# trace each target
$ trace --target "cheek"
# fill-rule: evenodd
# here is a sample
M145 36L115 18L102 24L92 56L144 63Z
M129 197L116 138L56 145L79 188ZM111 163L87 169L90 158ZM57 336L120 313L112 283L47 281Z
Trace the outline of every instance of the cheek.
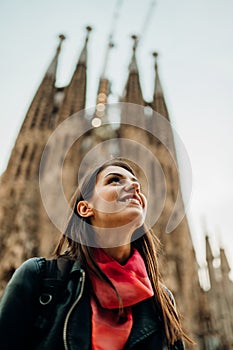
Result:
M97 189L95 195L92 201L93 207L95 209L99 211L108 212L112 212L116 210L116 201L118 198L118 193L117 188L113 188L109 189L101 190L98 191Z
M97 201L106 202L113 202L117 200L118 196L117 186L112 188L105 189L103 190L99 190L99 192L97 188L96 195L95 193Z

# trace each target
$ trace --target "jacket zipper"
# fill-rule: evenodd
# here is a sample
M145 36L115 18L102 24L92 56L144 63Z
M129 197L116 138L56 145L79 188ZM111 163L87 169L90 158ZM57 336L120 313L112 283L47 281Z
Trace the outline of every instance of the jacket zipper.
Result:
M81 281L81 286L79 294L77 298L72 305L69 310L67 314L64 322L63 333L63 338L64 346L65 350L69 350L67 339L67 331L69 319L71 314L81 298L84 290L85 278L85 271L81 269L80 272L81 272L80 283Z

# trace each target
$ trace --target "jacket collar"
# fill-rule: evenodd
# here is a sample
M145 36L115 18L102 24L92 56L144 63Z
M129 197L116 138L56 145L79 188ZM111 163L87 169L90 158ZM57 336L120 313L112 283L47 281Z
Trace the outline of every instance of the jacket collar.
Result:
M158 311L156 311L153 300L153 297L139 303L133 307L133 327L125 349L130 349L139 342L152 334L156 334L156 341L157 345L156 345L158 349L162 349L162 345L165 340L164 328L162 319ZM161 342L161 347L159 345Z

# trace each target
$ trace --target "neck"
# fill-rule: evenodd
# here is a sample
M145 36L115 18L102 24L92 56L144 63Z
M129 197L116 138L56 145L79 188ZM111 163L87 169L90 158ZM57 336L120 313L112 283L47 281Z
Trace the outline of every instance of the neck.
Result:
M105 248L103 248L104 251L114 259L120 263L120 264L124 264L128 259L130 257L131 251L131 245L129 244L126 245L117 247Z
M115 250L124 251L130 251L130 246L131 240L133 233L135 230L135 228L130 226L131 225L126 225L123 227L111 228L99 227L94 229L95 233L95 240L99 247L103 247L105 250L105 248L109 250L109 252L113 250L115 253ZM129 248L125 247L129 246ZM109 255L111 255L110 252Z

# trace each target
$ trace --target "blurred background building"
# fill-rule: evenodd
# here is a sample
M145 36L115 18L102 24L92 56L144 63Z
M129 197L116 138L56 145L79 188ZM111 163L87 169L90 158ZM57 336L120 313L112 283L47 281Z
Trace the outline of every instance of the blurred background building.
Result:
M175 144L171 127L164 134L164 130L157 130L160 126L152 111L159 112L170 124L170 119L160 80L157 53L153 54L155 62L155 81L152 101L144 101L140 81L140 74L137 63L137 37L133 35L133 46L128 75L120 101L127 106L139 106L132 117L125 108L118 121L118 128L115 124L111 125L108 113L108 96L112 85L105 74L112 43L110 39L107 49L103 72L100 78L94 113L82 113L78 119L77 130L84 130L81 137L70 148L63 165L62 180L66 197L68 201L77 186L79 165L86 161L85 155L96 146L97 151L91 154L87 164L101 163L113 156L121 156L124 146L122 139L135 140L134 146L130 145L127 151L130 159L135 159L135 153L140 160L140 150L141 144L154 155L163 171L165 184L162 180L158 168L150 158L143 159L143 169L150 177L154 185L154 201L150 205L156 209L156 199L165 196L164 206L154 226L155 231L162 243L163 251L159 256L162 274L165 282L175 295L178 308L183 316L184 329L193 337L197 344L196 348L202 350L233 349L233 285L229 277L229 265L224 250L220 248L220 256L216 258L213 253L206 233L206 284L200 283L199 269L186 216L182 219L177 227L169 234L165 233L167 224L177 200L180 188L179 172L176 163L161 140L165 137L175 155ZM13 272L24 260L33 256L44 256L49 257L56 243L59 232L48 217L41 200L39 185L39 168L42 154L49 137L59 124L75 113L85 110L86 102L88 68L87 64L88 42L91 28L87 26L87 35L70 82L66 87L56 87L56 78L59 55L64 37L60 35L58 47L27 112L10 157L8 165L1 177L0 198L0 238L1 242L0 263L0 278L2 291ZM55 151L47 149L45 161L40 170L40 177L46 176L46 162L51 164ZM60 142L61 149L65 149L70 140L67 133ZM175 213L177 217L184 208L180 197ZM146 130L157 131L158 137L140 127L143 121L147 123ZM59 212L59 204L54 193L54 204ZM104 143L109 140L115 140L114 143Z

